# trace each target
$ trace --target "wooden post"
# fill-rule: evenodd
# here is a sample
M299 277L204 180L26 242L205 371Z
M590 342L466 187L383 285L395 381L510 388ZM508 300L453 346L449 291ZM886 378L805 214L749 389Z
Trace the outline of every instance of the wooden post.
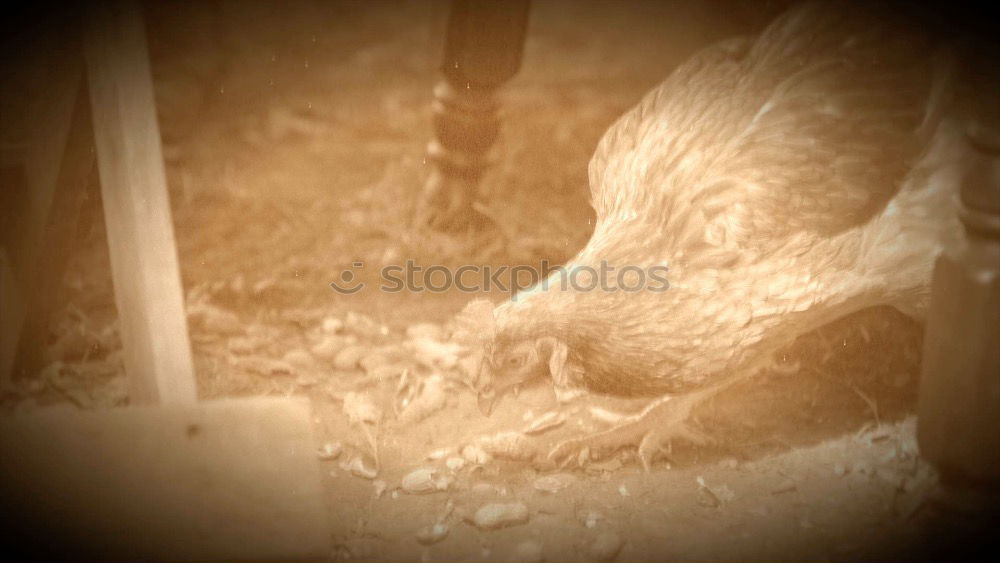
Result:
M86 91L82 80L83 66L77 54L78 39L61 36L62 27L41 34L26 57L34 75L31 86L40 93L27 110L28 119L32 125L23 146L9 164L23 167L24 188L14 200L16 212L11 213L13 240L4 241L5 251L0 258L0 380L5 380L15 373L31 373L39 368L37 359L43 346L51 300L62 279L62 269L67 259L71 238L93 164L93 140Z
M427 155L434 167L418 202L415 219L417 224L441 230L456 230L467 225L472 215L471 205L480 180L488 165L488 154L499 133L500 123L495 92L518 72L520 67L526 31L529 0L512 0L501 2L482 0L454 0L449 16L442 68L444 79L434 88L434 138L428 146Z
M86 20L84 49L101 186L124 359L132 403L193 403L197 397L176 251L144 29L138 2L122 1L90 3Z
M94 145L89 103L85 84L81 80L75 89L76 101L63 155L60 163L56 185L46 220L39 216L45 228L29 282L25 285L26 313L21 331L13 373L24 376L36 373L43 368L42 359L49 331L49 322L70 256L73 249L81 211L90 192L93 179Z

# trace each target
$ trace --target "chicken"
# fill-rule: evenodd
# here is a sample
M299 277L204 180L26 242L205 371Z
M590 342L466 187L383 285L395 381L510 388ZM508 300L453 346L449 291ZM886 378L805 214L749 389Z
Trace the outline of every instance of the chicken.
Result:
M589 242L560 272L495 308L477 386L484 413L505 393L537 377L551 377L561 398L582 392L653 398L644 412L607 431L557 444L550 456L561 460L586 448L636 447L645 466L670 439L701 440L702 435L688 424L688 413L698 402L769 363L772 352L802 334L862 308L886 303L914 316L925 309L932 263L940 246L960 235L955 200L958 127L942 117L948 90L948 66L911 24L869 5L818 2L795 6L754 38L732 38L698 52L612 125L600 142L589 166L591 197L598 221ZM600 273L602 266L668 269L666 291L583 290L563 287L561 276L580 270Z

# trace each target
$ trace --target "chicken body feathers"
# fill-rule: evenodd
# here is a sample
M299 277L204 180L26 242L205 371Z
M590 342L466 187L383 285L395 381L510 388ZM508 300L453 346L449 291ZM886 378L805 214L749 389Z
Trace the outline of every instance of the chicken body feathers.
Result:
M894 23L891 14L866 6L819 2L799 6L773 22L759 37L730 39L697 53L611 126L597 147L589 167L592 201L598 219L591 240L566 267L598 269L603 260L617 266L669 266L671 288L666 292L579 291L562 289L557 278L495 309L498 342L553 336L567 345L577 384L601 392L630 395L685 391L765 357L769 350L812 328L863 307L887 303L917 310L941 233L957 230L949 201L950 178L928 183L931 173L917 163L927 152L927 138L916 133L925 123L934 80L930 45L916 32Z

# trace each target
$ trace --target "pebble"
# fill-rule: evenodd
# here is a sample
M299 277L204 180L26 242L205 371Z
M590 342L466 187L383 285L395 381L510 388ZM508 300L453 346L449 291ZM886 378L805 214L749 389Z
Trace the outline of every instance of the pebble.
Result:
M503 459L519 461L531 460L537 454L535 444L527 438L524 434L519 432L508 431L500 432L490 436L480 437L477 444L488 456Z
M253 353L257 348L257 344L253 339L242 337L234 337L228 340L228 352L239 355L247 355Z
M382 480L373 480L374 493L377 499L383 495L387 488L387 483Z
M320 379L313 374L301 374L296 377L295 382L297 386L302 387L310 387L315 385L319 383Z
M332 460L338 458L342 452L342 444L339 442L328 442L323 445L317 452L319 459L324 460Z
M323 337L309 349L314 357L326 361L332 361L336 358L338 353L345 348L348 344L347 340L341 337L330 335Z
M444 343L426 338L419 338L407 342L407 346L417 361L430 369L451 369L456 366L463 349L459 344L451 342Z
M483 506L476 511L471 521L477 528L487 530L493 530L515 525L519 525L527 523L529 519L528 508L524 503L519 502L515 503L492 503Z
M437 448L439 449L434 450L427 455L427 460L439 460L451 455L454 451L454 448L449 447Z
M342 370L352 370L357 368L360 361L368 355L370 351L368 347L356 345L354 346L349 346L341 350L336 356L333 363L335 368Z
M540 563L544 561L543 546L541 542L533 539L529 539L521 542L517 545L508 560L512 563Z
M456 472L460 470L465 466L466 462L464 458L456 456L452 456L447 459L445 463L446 465L451 471Z
M314 364L314 358L306 350L300 349L292 349L283 356L282 360L298 368L308 367Z
M277 287L277 279L269 277L260 280L254 283L250 291L255 295L260 295L267 291L268 291Z
M363 460L359 457L353 458L344 466L342 468L349 471L356 476L371 480L377 476L377 469L366 466Z
M277 336L277 331L271 327L263 324L251 324L246 329L247 336L263 339L273 339Z
M461 451L462 457L466 459L469 463L481 465L484 465L491 460L491 456L482 448L476 445L470 444L463 447Z
M235 313L220 308L204 305L203 327L206 331L224 334L236 334L242 332L242 325L239 318Z
M444 340L444 335L441 327L433 323L417 323L406 328L405 332L408 339L428 338L434 340Z
M624 543L620 535L612 531L604 531L599 533L592 543L590 544L589 551L592 558L599 561L612 561L617 557L622 548Z
M376 424L382 419L382 411L366 393L349 392L345 394L343 404L343 411L352 425L356 425L360 423L369 424Z
M536 479L533 485L536 490L547 493L554 494L568 487L577 480L574 475L566 473L556 473L558 474L545 475Z
M390 359L380 353L376 352L366 355L359 359L358 363L363 370L369 375L373 375L374 371L379 368L390 364Z
M447 524L440 522L420 529L416 534L416 538L417 542L423 545L430 545L442 541L449 534L449 528Z
M475 484L471 486L470 491L471 493L479 495L494 495L498 494L498 489L493 485L488 483L484 483L480 482Z
M344 320L344 327L348 330L360 336L370 338L374 338L388 335L389 331L387 327L378 323L366 315L353 312L348 312Z
M371 378L377 381L383 381L392 380L400 376L410 368L410 365L403 362L392 362L374 368L366 374Z
M584 523L586 527L592 529L596 527L598 522L603 519L603 515L596 511L589 511L585 517Z
M420 392L411 402L405 405L403 412L399 415L399 420L405 424L412 424L422 421L432 414L444 408L447 400L447 393L444 378L439 374L434 374L427 378L420 387Z
M323 319L321 326L323 332L329 335L333 335L338 333L344 328L344 323L340 318L329 316Z
M437 470L430 468L421 468L411 472L403 477L401 481L401 487L403 491L412 494L423 494L445 490L451 485L451 480L446 476L437 477Z

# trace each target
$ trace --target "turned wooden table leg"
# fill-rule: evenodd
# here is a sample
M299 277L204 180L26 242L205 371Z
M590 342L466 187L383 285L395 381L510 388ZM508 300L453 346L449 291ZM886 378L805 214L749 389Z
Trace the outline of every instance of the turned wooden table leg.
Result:
M934 519L928 531L934 548L951 557L962 558L961 550L980 547L979 543L992 535L1000 509L1000 141L1000 132L974 127L967 136L973 151L972 164L964 175L961 188L962 220L966 235L966 245L960 249L947 249L938 259L934 273L931 302L924 342L924 353L918 405L918 439L922 455L939 471L940 485L933 503Z
M434 138L428 145L428 161L434 167L418 201L415 220L417 224L443 230L460 229L468 225L472 217L471 205L479 183L489 163L489 151L498 136L500 123L495 92L519 71L525 37L529 4L528 0L493 2L481 0L454 0L449 17L442 66L443 78L434 89Z

